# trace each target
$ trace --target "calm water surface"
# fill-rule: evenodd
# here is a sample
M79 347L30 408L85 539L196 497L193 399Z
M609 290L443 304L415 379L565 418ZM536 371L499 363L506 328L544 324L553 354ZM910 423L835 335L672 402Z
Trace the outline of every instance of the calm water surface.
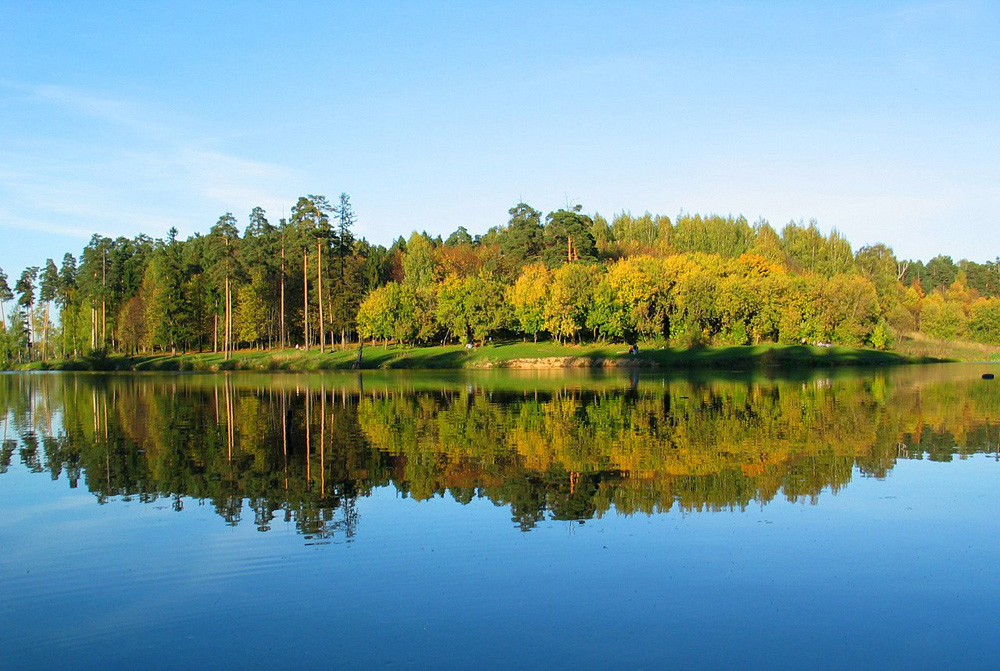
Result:
M1000 477L1000 382L983 381L986 364L807 373L795 377L529 373L524 374L124 375L40 374L0 376L0 668L694 668L996 668L1000 663L1000 525L997 520Z

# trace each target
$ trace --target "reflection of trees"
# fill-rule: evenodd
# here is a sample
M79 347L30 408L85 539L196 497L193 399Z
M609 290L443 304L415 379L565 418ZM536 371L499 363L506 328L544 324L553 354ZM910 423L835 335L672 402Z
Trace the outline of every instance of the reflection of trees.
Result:
M792 381L661 381L633 384L617 377L582 385L537 380L535 385L447 383L416 390L402 383L365 384L346 377L162 376L5 376L0 379L0 472L6 471L15 455L30 470L65 478L74 488L81 478L102 503L113 497L150 501L166 496L179 511L187 498L208 502L229 525L249 520L263 532L280 518L317 543L352 536L358 522L357 500L390 483L403 495L421 499L447 493L463 504L481 496L510 509L516 522L526 530L544 519L587 519L614 509L623 513L739 508L776 498L812 501L826 489L835 491L849 483L855 471L882 478L899 458L946 459L995 448L1000 435L989 419L1000 404L997 388L959 375L895 374Z

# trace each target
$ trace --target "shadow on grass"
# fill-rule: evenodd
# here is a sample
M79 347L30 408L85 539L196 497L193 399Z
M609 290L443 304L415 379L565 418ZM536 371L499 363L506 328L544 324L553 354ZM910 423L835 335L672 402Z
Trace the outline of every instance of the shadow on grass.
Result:
M638 358L649 361L657 366L685 368L694 367L727 367L748 368L771 367L866 365L894 365L936 362L943 360L926 357L916 359L892 352L835 347L819 347L803 345L783 346L734 346L714 348L698 348L683 350L654 350L640 353Z
M429 352L422 353L418 350L414 350L404 356L373 357L373 367L380 368L394 368L417 369L425 368L436 369L461 369L471 358L469 354L463 351L450 351L433 353ZM367 357L364 363L368 363Z
M943 360L930 357L910 357L899 353L836 347L819 347L803 345L773 345L712 347L699 347L688 349L644 349L634 356L617 345L588 348L541 346L523 347L524 343L499 343L485 349L467 350L461 347L365 348L360 369L460 369L474 367L518 368L539 361L550 363L552 367L597 368L606 367L691 370L706 369L754 370L777 368L885 365L938 362ZM344 370L355 368L357 350L337 350L325 353L314 351L240 351L227 360L219 353L196 353L172 355L111 355L97 354L78 359L36 363L29 366L32 370L181 372L186 371L247 371L268 372L326 370Z

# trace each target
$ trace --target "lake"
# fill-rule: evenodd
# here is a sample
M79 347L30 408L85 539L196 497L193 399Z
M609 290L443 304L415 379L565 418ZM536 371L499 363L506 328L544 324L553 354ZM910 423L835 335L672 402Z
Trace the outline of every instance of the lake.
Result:
M981 379L996 364L948 364L919 367L764 374L683 374L575 371L198 375L4 374L0 385L0 668L599 668L650 669L675 668L996 668L1000 642L992 628L1000 615L1000 454L1000 383Z

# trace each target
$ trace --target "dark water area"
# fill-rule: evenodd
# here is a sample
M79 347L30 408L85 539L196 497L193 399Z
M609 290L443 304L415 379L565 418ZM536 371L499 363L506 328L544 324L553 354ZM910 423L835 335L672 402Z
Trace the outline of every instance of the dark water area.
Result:
M1000 646L991 628L1000 614L1000 462L1000 383L981 379L994 364L951 364L879 370L807 371L779 376L630 374L562 371L512 372L173 375L9 374L0 376L0 668L735 668L996 668Z

